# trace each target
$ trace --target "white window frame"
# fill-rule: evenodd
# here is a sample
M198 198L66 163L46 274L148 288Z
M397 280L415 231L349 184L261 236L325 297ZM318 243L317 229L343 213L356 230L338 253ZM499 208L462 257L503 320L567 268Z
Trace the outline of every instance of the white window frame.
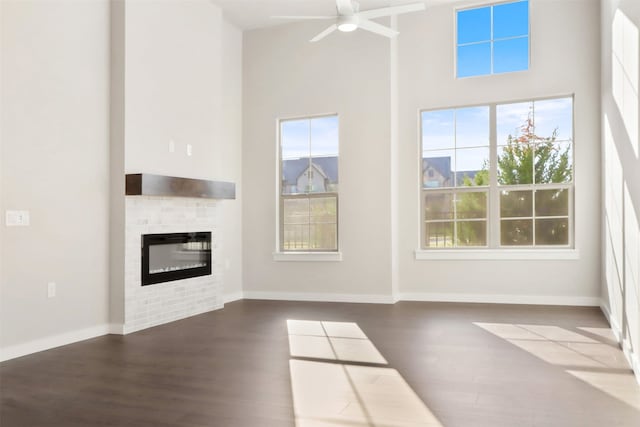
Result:
M335 113L324 113L320 114L313 114L298 116L277 118L276 121L276 187L277 191L276 198L276 246L273 256L273 261L342 261L342 254L340 251L340 228L339 187L337 191L317 193L303 193L287 195L282 195L282 165L281 126L283 122L305 120L309 120L326 117L338 117L338 128L339 126L339 114ZM284 249L284 228L283 203L286 198L302 198L327 197L328 195L336 198L336 249L332 250L322 249L315 250L311 249L301 250L296 250ZM340 161L338 152L338 176L340 176ZM337 146L340 147L340 141Z
M499 41L523 38L524 36L507 37L498 39L494 39L493 30L493 7L505 4L515 3L523 0L506 0L485 4L465 5L454 8L454 13L453 17L454 27L453 47L454 55L454 79L465 79L525 72L530 71L532 62L531 53L531 35L532 31L531 14L531 0L528 0L528 28L527 32L528 50L528 63L526 69L522 70L494 73L494 42ZM491 21L490 36L488 42L490 45L490 72L487 74L483 74L459 77L457 73L458 63L458 48L461 44L458 43L458 20L457 22L458 13L466 10L479 9L485 7L490 8ZM488 41L479 42L463 43L462 46L484 43Z
M418 110L419 184L420 209L419 216L420 225L419 248L415 252L415 259L420 260L457 259L536 259L558 260L579 259L579 253L575 245L575 188L576 184L575 147L575 95L567 94L507 101L424 109ZM498 151L497 130L497 106L557 99L572 98L572 131L571 136L572 180L568 183L534 184L523 184L504 186L498 185L497 168ZM424 188L422 181L423 175L423 137L422 114L425 112L469 108L474 107L489 107L489 144L490 152L489 185L481 187L450 187ZM500 232L500 193L505 190L514 191L533 191L532 207L533 223L532 235L535 243L535 190L564 189L568 190L568 243L564 245L526 245L521 246L501 245ZM444 248L426 247L425 213L425 193L444 193L457 194L470 191L482 191L484 188L487 192L487 246ZM551 219L555 217L543 217Z

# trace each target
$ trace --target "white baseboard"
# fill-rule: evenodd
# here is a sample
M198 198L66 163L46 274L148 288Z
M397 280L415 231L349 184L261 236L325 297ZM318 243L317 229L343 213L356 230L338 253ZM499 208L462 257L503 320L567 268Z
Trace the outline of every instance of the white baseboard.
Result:
M600 307L610 325L612 331L633 371L638 382L640 385L640 358L638 354L634 352L630 345L628 340L624 339L621 328L614 317L612 316L609 308L603 299L600 301Z
M122 324L110 324L108 325L109 329L109 334L120 335L124 335L125 333L124 329L125 329L124 325Z
M0 349L0 362L5 361L27 355L54 348L97 337L109 334L111 329L110 325L101 325L97 326L64 333L11 346Z
M243 294L244 299L261 300L305 301L312 302L335 302L358 303L367 303L390 304L394 303L393 297L389 295L363 294L346 294L324 293L301 293L277 292L245 291Z
M243 293L243 292L239 291L241 292L229 293L231 294L226 294L223 296L223 300L224 304L225 304L240 300L244 298Z
M596 307L600 305L600 298L596 297L579 297L557 296L510 295L490 294L465 294L443 293L402 293L398 296L400 301L448 302L481 303L512 304L551 305L582 306L592 306Z

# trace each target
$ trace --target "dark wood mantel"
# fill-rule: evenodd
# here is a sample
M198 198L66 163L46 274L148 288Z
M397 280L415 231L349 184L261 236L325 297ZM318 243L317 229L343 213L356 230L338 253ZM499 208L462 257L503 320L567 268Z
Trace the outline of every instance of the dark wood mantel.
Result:
M235 184L228 182L204 180L160 175L146 174L127 174L125 194L133 196L139 195L148 196L183 197L221 199L235 199Z

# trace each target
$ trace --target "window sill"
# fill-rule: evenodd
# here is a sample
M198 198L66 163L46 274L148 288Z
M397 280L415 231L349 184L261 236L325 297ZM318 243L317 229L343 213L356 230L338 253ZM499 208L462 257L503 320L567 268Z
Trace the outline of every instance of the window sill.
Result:
M295 262L299 261L306 262L333 262L342 261L342 252L274 252L273 257L274 261L283 261L287 262L291 261Z
M543 249L473 249L467 250L463 249L455 250L427 250L419 249L415 250L415 259L418 260L578 260L580 256L578 249Z

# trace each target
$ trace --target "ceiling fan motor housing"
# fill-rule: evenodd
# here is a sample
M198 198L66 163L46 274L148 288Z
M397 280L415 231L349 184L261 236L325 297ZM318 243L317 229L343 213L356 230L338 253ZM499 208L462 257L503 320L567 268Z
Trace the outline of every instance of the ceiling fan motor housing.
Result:
M356 30L358 27L358 17L355 15L342 15L337 17L337 26L339 31L346 32L350 32Z

